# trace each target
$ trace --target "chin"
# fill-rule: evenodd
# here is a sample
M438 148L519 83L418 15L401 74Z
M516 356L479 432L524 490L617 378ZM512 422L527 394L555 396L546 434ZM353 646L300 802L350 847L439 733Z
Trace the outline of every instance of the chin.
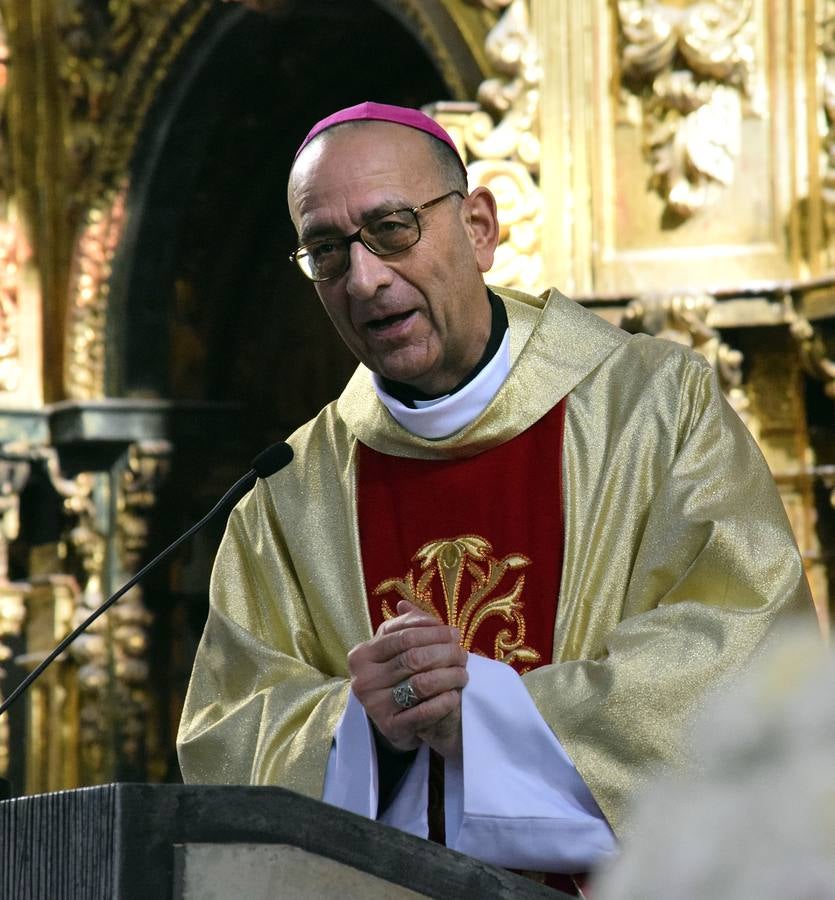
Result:
M416 373L410 370L394 369L386 369L378 371L381 376L389 380L404 384L422 391L431 392L431 388L423 386L425 372Z
M432 380L432 368L424 363L420 365L411 364L384 363L378 366L368 366L383 377L393 381L396 381L427 392L433 391L431 386L424 386L426 382Z

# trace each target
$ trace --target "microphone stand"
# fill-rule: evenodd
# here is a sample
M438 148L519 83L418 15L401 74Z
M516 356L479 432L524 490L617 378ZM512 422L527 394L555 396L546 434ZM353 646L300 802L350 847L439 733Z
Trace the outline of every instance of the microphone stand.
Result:
M30 673L0 705L0 715L7 711L20 695L25 692L28 688L55 659L62 654L73 641L144 577L146 573L163 561L214 517L223 507L244 494L253 487L258 476L254 468L233 484L207 514L137 572L133 577L102 604L56 646L42 662Z
M232 505L253 487L257 479L268 477L287 465L293 458L292 448L284 442L279 442L260 452L253 461L251 469L231 486L207 514L142 568L124 585L110 597L59 643L50 653L17 687L0 706L0 715L7 711L15 701L69 645L128 591L142 579L146 573L163 561L181 545L199 530L227 505Z
M22 695L53 661L57 658L91 625L152 569L167 558L223 509L234 504L253 488L258 478L267 478L288 464L293 458L292 448L284 442L279 442L262 451L253 460L251 469L230 487L208 513L143 567L58 644L49 654L15 689L0 705L0 717ZM9 800L12 794L11 784L6 778L0 778L0 801Z

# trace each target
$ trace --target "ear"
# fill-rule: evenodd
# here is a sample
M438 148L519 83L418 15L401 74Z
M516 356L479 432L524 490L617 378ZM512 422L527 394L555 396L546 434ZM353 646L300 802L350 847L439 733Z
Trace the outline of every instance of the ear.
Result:
M492 267L495 251L499 240L499 227L495 197L486 187L480 186L471 192L462 205L469 238L475 254L479 271L485 273Z

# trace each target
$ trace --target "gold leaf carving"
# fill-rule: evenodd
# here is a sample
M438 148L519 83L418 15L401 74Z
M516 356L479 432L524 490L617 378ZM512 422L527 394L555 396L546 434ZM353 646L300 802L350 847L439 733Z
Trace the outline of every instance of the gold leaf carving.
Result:
M20 492L29 474L28 462L22 457L3 460L0 464L0 685L7 674L2 666L13 656L10 648L3 639L20 635L26 616L25 600L29 589L29 584L17 584L10 582L8 575L8 545L19 533L19 506ZM4 715L0 720L0 775L7 774L9 759L9 743L8 716Z
M682 9L656 0L619 0L617 7L621 31L623 83L627 90L641 99L645 131L644 152L652 170L651 186L666 202L668 211L680 219L689 218L713 202L721 191L733 182L741 149L744 100L752 110L756 105L753 0L714 0L694 3Z
M147 684L150 669L148 661L150 614L144 602L142 588L134 587L74 643L70 652L79 667L80 709L79 745L86 779L96 782L113 776L100 739L103 733L115 732L121 764L136 772L140 771L147 742L146 728L151 700ZM115 498L115 540L110 547L107 523L110 489L106 475L85 472L76 477L64 504L76 521L68 536L69 551L79 563L82 587L71 623L76 626L104 601L107 590L127 581L140 565L148 544L148 516L155 506L162 481L167 476L171 446L166 441L148 441L131 445ZM109 585L109 568L114 569L114 585ZM104 702L109 695L114 702Z
M790 296L784 299L785 319L788 323L790 333L797 345L802 368L811 377L823 383L825 394L835 400L835 360L831 359L825 342L809 320L798 313Z
M145 741L144 731L150 704L147 682L150 669L148 659L149 639L148 630L153 619L144 602L142 587L134 586L112 610L112 648L115 671L124 699L120 724L121 749L125 758L135 766L139 766ZM132 445L129 451L127 465L123 473L117 507L117 547L122 579L126 580L139 569L148 546L149 516L156 505L160 489L169 472L171 448L170 442L148 440Z
M832 263L831 246L835 238L835 0L824 0L824 18L820 24L819 41L819 72L822 101L822 126L821 130L822 176L823 223L827 241L830 246L830 266Z
M81 236L74 250L65 351L65 392L70 399L94 399L104 396L105 349L104 338L110 264L121 234L129 172L129 162L148 111L173 62L213 6L213 0L113 0L98 4L70 0L59 5L56 15L62 56L59 69L68 117L67 152L68 187L73 201L73 211L80 211L73 222Z
M101 207L90 209L78 243L70 285L71 302L66 335L65 384L68 398L78 400L98 399L105 395L105 332L112 258L123 232L127 187L108 196Z
M2 665L12 657L12 650L2 642L4 638L19 635L25 618L24 594L17 590L0 585L0 685L5 677L6 673ZM0 776L7 775L9 762L9 742L8 715L4 715L0 719Z
M7 208L7 219L0 222L0 392L14 393L18 388L23 374L20 341L20 295L23 266L31 255L28 244L11 211Z
M504 9L502 16L488 35L485 46L488 57L500 76L483 82L478 89L478 104L436 103L427 109L452 135L467 165L470 189L485 185L497 196L501 240L491 274L491 283L535 291L541 288L543 266L541 247L543 197L538 183L541 151L539 132L540 86L542 77L540 57L531 29L528 0L508 0L494 3L478 1L488 9Z

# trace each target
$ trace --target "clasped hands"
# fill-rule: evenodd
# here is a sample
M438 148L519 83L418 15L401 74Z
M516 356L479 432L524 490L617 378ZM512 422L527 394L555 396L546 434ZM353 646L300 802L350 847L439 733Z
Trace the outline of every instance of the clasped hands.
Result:
M461 753L461 690L469 680L466 670L467 652L459 646L460 630L441 623L434 617L402 599L397 606L397 616L384 622L370 640L356 646L347 656L353 691L381 736L396 750L406 751L418 748L423 741L444 757L452 757ZM406 680L410 682L419 702L407 710L399 708L393 698L393 688Z

